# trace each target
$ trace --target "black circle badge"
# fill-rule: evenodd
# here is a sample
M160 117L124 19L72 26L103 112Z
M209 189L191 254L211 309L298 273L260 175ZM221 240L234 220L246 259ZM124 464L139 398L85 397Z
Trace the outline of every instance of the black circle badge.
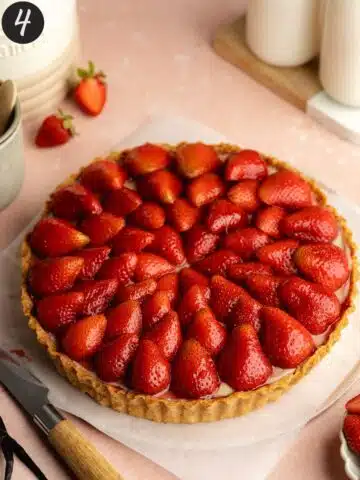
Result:
M44 28L44 17L41 11L37 6L30 2L24 1L19 1L9 6L5 11L2 17L2 28L6 36L12 41L19 44L27 44L36 40L41 34Z

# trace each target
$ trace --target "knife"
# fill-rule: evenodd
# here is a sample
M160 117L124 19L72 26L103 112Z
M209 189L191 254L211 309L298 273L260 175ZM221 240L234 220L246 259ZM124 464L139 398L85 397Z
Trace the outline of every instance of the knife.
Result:
M45 435L52 446L75 474L79 480L124 480L114 468L90 442L85 439L71 422L63 417L48 400L49 389L37 378L8 353L0 348L0 381L8 391L31 417L33 421Z

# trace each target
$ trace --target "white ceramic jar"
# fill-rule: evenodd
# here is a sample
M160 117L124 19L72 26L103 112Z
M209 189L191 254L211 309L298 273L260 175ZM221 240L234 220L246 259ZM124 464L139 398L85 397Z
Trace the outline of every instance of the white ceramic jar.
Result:
M296 66L306 63L318 54L319 48L318 19L318 0L249 0L246 22L246 36L247 44L254 54L267 63L278 66Z
M356 107L360 107L360 0L325 0L320 61L320 79L325 90L329 95L339 102L343 104Z

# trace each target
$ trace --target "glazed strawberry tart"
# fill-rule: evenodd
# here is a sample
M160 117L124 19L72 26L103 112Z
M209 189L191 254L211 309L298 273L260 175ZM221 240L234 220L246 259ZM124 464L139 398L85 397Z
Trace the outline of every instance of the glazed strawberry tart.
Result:
M75 386L102 404L121 412L159 422L188 423L213 421L241 415L277 399L312 369L338 339L354 304L356 272L355 247L345 221L326 202L326 198L316 185L282 162L253 151L226 144L212 145L183 143L175 146L146 144L93 162L63 184L52 194L41 219L24 241L22 249L22 305L31 327L60 372Z

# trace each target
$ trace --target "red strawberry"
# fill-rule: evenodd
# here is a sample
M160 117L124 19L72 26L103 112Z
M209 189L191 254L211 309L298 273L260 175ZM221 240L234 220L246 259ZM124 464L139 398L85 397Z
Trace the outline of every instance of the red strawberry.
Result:
M220 386L220 382L216 367L210 355L202 345L194 339L189 339L183 343L174 361L172 371L172 382L171 389L179 398L201 398L212 394L216 392Z
M157 284L155 280L151 278L142 282L125 286L126 285L120 285L117 291L116 296L116 300L119 302L123 302L129 300L136 300L142 302L148 295L152 295L156 290Z
M318 206L311 206L298 211L284 218L281 227L283 233L287 236L301 241L310 242L331 242L338 236L338 225L336 217L332 211L324 207Z
M148 174L167 167L169 163L169 156L167 151L163 147L147 143L132 149L128 153L124 163L126 168L127 168L132 176L143 175Z
M80 175L80 180L82 184L93 192L106 193L110 191L121 189L127 178L126 172L114 161L107 159L99 159L84 168Z
M74 228L69 222L55 218L47 217L40 220L36 225L30 237L30 244L33 250L39 255L52 257L61 256L84 247L89 241L88 237Z
M206 275L210 276L215 275L220 275L225 276L230 266L241 262L241 258L230 250L218 250L196 264L196 268Z
M227 325L232 328L245 324L250 324L258 332L260 331L261 323L260 314L262 307L261 303L260 303L253 298L246 292L244 290L244 294L240 297L239 297L238 301L233 309L231 314L226 320Z
M97 354L95 358L95 368L98 376L105 382L114 382L124 377L127 368L136 353L139 341L137 335L128 333L127 333L116 338L112 341L104 346Z
M74 99L83 112L89 115L96 116L100 114L104 107L107 97L107 88L105 80L105 76L103 72L96 72L94 62L89 61L87 70L80 68L77 71L80 80L74 91Z
M129 217L129 221L137 226L141 228L147 229L151 229L151 230L160 228L164 225L165 221L165 212L162 207L157 204L153 202L145 202L137 208Z
M96 315L105 311L116 292L118 285L118 281L113 278L112 279L95 281L93 280L84 281L78 284L74 289L76 291L84 293L84 304L82 313L85 315Z
M126 227L117 234L112 243L113 247L113 253L116 255L120 254L124 252L132 252L139 253L147 247L152 243L155 237L153 233L133 227Z
M255 224L257 228L270 236L274 238L280 238L281 236L280 225L283 219L286 215L286 212L283 208L275 206L269 206L271 207L266 207L258 212L255 220Z
M60 258L56 258L44 260L36 263L31 270L29 280L32 291L37 295L44 296L64 292L72 288L83 267L84 262L83 258L77 257L62 257Z
M229 157L226 166L225 175L225 179L230 181L245 180L263 180L267 175L267 165L259 153L253 150L243 150Z
M219 197L223 195L225 191L225 187L220 177L213 173L205 173L191 182L188 186L187 191L187 196L193 205L199 207L212 202Z
M269 306L280 306L280 301L278 291L279 286L284 282L284 278L271 275L267 274L266 275L260 274L255 274L248 277L245 280L246 287L250 292L261 304Z
M140 343L133 362L132 369L132 387L138 392L142 392L148 394L153 395L167 389L170 383L171 373L170 375L171 368L169 363L162 355L157 345L149 340L142 340Z
M224 326L218 322L210 308L207 307L202 309L195 314L194 318L187 331L187 338L193 338L199 342L209 353L211 356L215 356L221 351L225 344L226 340L226 330Z
M102 207L96 196L80 184L76 183L61 188L52 193L50 207L54 215L69 220L75 220L79 217L85 215L100 214L102 211Z
M315 335L324 333L328 327L339 317L341 308L339 301L334 293L327 293L325 289L320 285L311 283L297 277L292 277L279 288L279 296L289 312L293 316L306 327L309 332Z
M207 287L196 285L191 286L183 296L180 303L178 310L179 318L182 325L188 325L192 321L195 314L202 309L208 306L208 301L210 297L210 289Z
M200 211L195 207L191 205L188 201L182 198L177 198L174 203L168 206L167 211L167 220L177 231L181 232L186 231L192 228L198 219Z
M142 281L151 278L158 279L164 275L173 271L174 268L168 261L161 257L150 253L140 253L138 256L138 261L137 266L135 270L135 277L136 281Z
M265 245L257 250L256 255L261 262L270 266L275 273L282 275L291 275L296 273L296 268L292 258L299 244L296 240L279 240L269 245Z
M360 395L357 395L351 399L346 403L345 407L348 413L353 414L359 415L360 413Z
M294 260L297 267L308 279L320 284L330 291L334 291L341 287L347 280L349 276L349 266L345 252L338 246L330 244L322 244L318 244L301 246L297 250L294 255Z
M245 292L241 287L229 281L223 277L218 275L212 277L210 286L211 290L211 301L210 305L218 321L223 322L230 315L232 311L239 299L239 298L243 296Z
M209 279L205 276L192 268L186 267L181 270L179 276L180 274L180 283L183 294L188 290L191 286L196 285L207 287L209 286Z
M38 147L51 147L61 145L67 143L76 132L72 124L73 117L65 114L59 109L58 114L56 115L51 115L45 118L40 127L36 136L35 142Z
M154 325L152 329L144 334L143 338L152 342L157 345L163 357L169 361L172 361L176 354L181 344L182 340L181 328L177 312L171 311L163 317L159 322Z
M122 189L116 190L111 191L105 198L104 203L104 209L109 212L116 216L122 217L127 215L135 210L142 204L142 200L138 193L135 191L124 186Z
M49 331L55 331L60 328L73 322L82 310L84 299L83 293L73 292L63 294L50 296L40 300L37 303L37 316L42 326Z
M105 261L102 266L98 274L98 279L109 279L116 278L119 284L129 284L134 275L137 262L137 255L132 252L128 252L119 255L118 257L113 257Z
M171 304L168 295L166 291L156 291L153 295L144 301L142 308L143 321L143 325L144 329L150 329L166 315L171 309Z
M141 178L139 183L145 185L144 187L146 192L152 199L157 200L163 203L169 204L173 204L177 198L181 193L183 188L182 183L178 177L173 173L167 170L158 170L144 177ZM140 186L140 191L142 190Z
M160 278L157 285L157 291L165 291L167 294L169 299L172 306L177 302L178 298L178 294L179 286L178 288L179 279L177 273L169 273Z
M241 208L246 212L251 213L257 210L260 206L260 202L257 195L257 192L259 184L256 180L247 180L240 182L230 188L227 194L229 200L234 204Z
M226 249L232 250L242 258L242 259L247 260L251 258L255 254L256 250L262 247L270 242L268 235L255 228L250 227L248 228L240 229L229 234L225 238L222 246Z
M207 226L210 231L214 233L226 232L231 229L238 227L242 227L247 225L247 216L245 212L239 207L228 201L224 199L221 199L216 201L210 206L208 215L206 221Z
M264 351L273 365L282 368L295 368L310 356L314 351L316 347L311 335L301 323L280 309L271 307L264 307L261 312L262 326L262 341Z
M142 328L142 314L139 302L135 300L129 300L120 304L106 313L107 321L106 338L111 339L124 334L134 334L139 335Z
M295 209L303 208L312 205L312 192L309 184L296 173L288 170L281 170L269 176L262 184L259 189L258 194L261 200L268 205L273 205L286 208Z
M64 352L73 360L81 360L92 356L97 351L101 344L105 333L107 320L104 315L97 315L83 318L69 326L61 341Z
M107 246L99 247L85 249L74 252L73 255L84 259L84 264L81 272L78 278L80 280L92 280L101 267L104 262L108 259L111 249L111 248Z
M201 260L209 254L214 251L216 247L219 240L219 235L210 232L200 225L196 225L186 234L185 245L186 256L190 264Z
M192 143L181 145L177 150L177 163L179 171L187 178L194 178L211 171L215 170L221 163L214 148L214 147L199 142L197 143Z
M219 357L218 364L218 369L221 379L236 391L245 391L252 390L264 384L271 375L273 370L270 362L262 350L256 331L252 325L245 324L234 329L228 342Z
M272 273L270 266L259 263L253 262L249 262L247 263L238 263L234 265L230 265L227 271L227 276L232 280L236 282L243 282L246 278L250 277L255 274L271 275Z
M125 223L123 218L114 216L111 214L105 212L99 215L94 215L87 218L82 222L80 227L83 232L87 234L90 238L91 244L95 246L103 245L107 243L114 238L123 227L124 227Z
M348 446L355 454L360 455L360 416L358 415L351 414L346 416L344 420L343 431L345 438L347 442Z
M182 265L185 261L185 256L183 248L182 240L179 234L169 226L165 225L154 232L154 240L151 244L148 249L153 252L163 257L167 260L174 265Z

